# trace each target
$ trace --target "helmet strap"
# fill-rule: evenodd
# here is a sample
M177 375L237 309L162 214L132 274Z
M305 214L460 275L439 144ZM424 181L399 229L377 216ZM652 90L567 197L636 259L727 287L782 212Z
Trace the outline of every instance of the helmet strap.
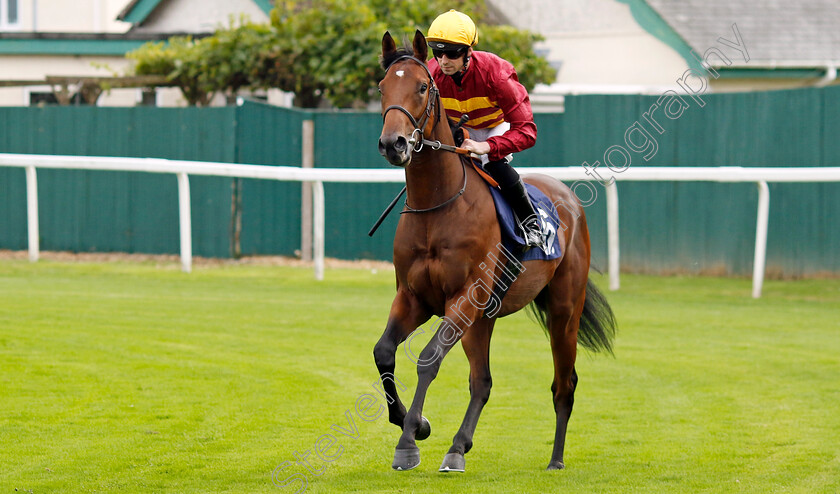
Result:
M461 82L469 67L471 57L470 56L470 52L468 48L464 55L464 64L461 70L451 76L456 84L457 86L461 86Z

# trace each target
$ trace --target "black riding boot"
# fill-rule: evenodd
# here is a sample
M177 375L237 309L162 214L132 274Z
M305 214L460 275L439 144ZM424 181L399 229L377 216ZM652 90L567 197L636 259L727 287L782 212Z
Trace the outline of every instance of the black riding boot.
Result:
M489 162L484 166L485 170L499 183L502 194L511 206L521 229L528 246L544 247L544 236L541 228L541 224L527 194L525 187L519 175L510 165L507 159Z

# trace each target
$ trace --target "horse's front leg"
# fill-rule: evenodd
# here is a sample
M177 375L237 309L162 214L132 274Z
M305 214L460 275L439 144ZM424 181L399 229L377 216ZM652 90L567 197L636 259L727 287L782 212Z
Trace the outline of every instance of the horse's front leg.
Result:
M489 397L492 384L489 362L490 341L494 325L495 319L482 318L475 322L469 331L465 333L461 341L470 365L470 375L469 379L470 399L468 407L460 428L454 437L453 442L440 467L440 472L465 472L465 462L464 455L473 447L473 437L481 412Z
M375 346L373 354L380 376L389 411L389 421L403 429L406 410L398 395L397 386L398 382L394 374L395 368L395 354L398 347L413 331L430 317L428 312L424 309L417 299L406 290L400 289L393 301L385 331Z
M470 330L473 323L477 318L479 310L467 301L466 297L456 297L447 303L446 315L435 322L436 334L421 352L417 361L418 383L410 409L406 413L403 432L397 445L392 467L397 470L407 470L415 468L420 462L419 449L416 445L415 439L420 439L421 426L425 425L422 413L426 395L429 387L439 371L442 360L464 333Z

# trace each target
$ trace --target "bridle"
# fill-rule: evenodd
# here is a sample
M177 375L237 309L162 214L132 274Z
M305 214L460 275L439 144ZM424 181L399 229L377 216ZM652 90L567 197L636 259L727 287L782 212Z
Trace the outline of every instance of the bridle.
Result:
M426 64L414 56L404 55L394 60L388 69L401 60L410 60L421 66L428 76L429 84L426 106L419 121L406 109L399 105L390 105L382 112L383 124L389 110L397 110L406 115L414 127L409 143L414 152L420 152L426 144L433 150L441 150L463 154L468 153L464 149L442 143L438 140L434 141L425 138L424 130L429 120L439 107L439 91ZM467 176L465 163L461 160L464 181L462 186L456 194L442 203L430 208L420 209L411 208L405 201L405 209L400 213L421 213L430 212L444 207L454 201L464 193L467 185ZM433 134L440 119L436 117L432 129ZM396 199L398 199L405 191L405 186Z
M424 144L428 144L434 149L432 142L425 139L423 130L437 107L439 92L427 65L415 57L410 55L405 55L396 59L389 67L389 69L398 62L404 60L409 60L413 61L422 67L425 71L428 77L429 90L428 88L426 107L419 121L406 109L399 105L392 105L386 108L382 115L383 119L383 123L389 111L394 110L398 110L407 116L414 127L409 143L413 146L413 151L418 152L422 150ZM432 132L433 133L440 118L434 120ZM419 140L417 137L419 133Z
M433 141L425 138L422 130L426 125L428 120L434 112L439 102L439 91L426 64L415 57L409 55L405 55L396 59L391 65L392 66L397 62L404 59L409 59L415 62L424 68L429 78L429 93L426 107L420 122L407 110L403 107L399 105L392 105L386 108L383 113L383 123L388 111L394 109L399 110L407 116L415 128L409 141L415 152L421 151L424 145L428 145L432 150L442 150L452 152L459 154L468 155L469 151L465 149L450 145L444 144L437 140ZM433 133L438 121L436 118L432 130ZM416 134L419 134L419 139L416 138Z

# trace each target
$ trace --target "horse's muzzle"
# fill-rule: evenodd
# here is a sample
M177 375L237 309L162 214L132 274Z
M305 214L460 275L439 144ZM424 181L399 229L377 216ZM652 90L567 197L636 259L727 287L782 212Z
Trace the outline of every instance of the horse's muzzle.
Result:
M386 158L392 165L403 167L407 166L410 161L412 148L409 144L408 139L403 135L395 133L387 135L381 135L378 146L380 154Z

